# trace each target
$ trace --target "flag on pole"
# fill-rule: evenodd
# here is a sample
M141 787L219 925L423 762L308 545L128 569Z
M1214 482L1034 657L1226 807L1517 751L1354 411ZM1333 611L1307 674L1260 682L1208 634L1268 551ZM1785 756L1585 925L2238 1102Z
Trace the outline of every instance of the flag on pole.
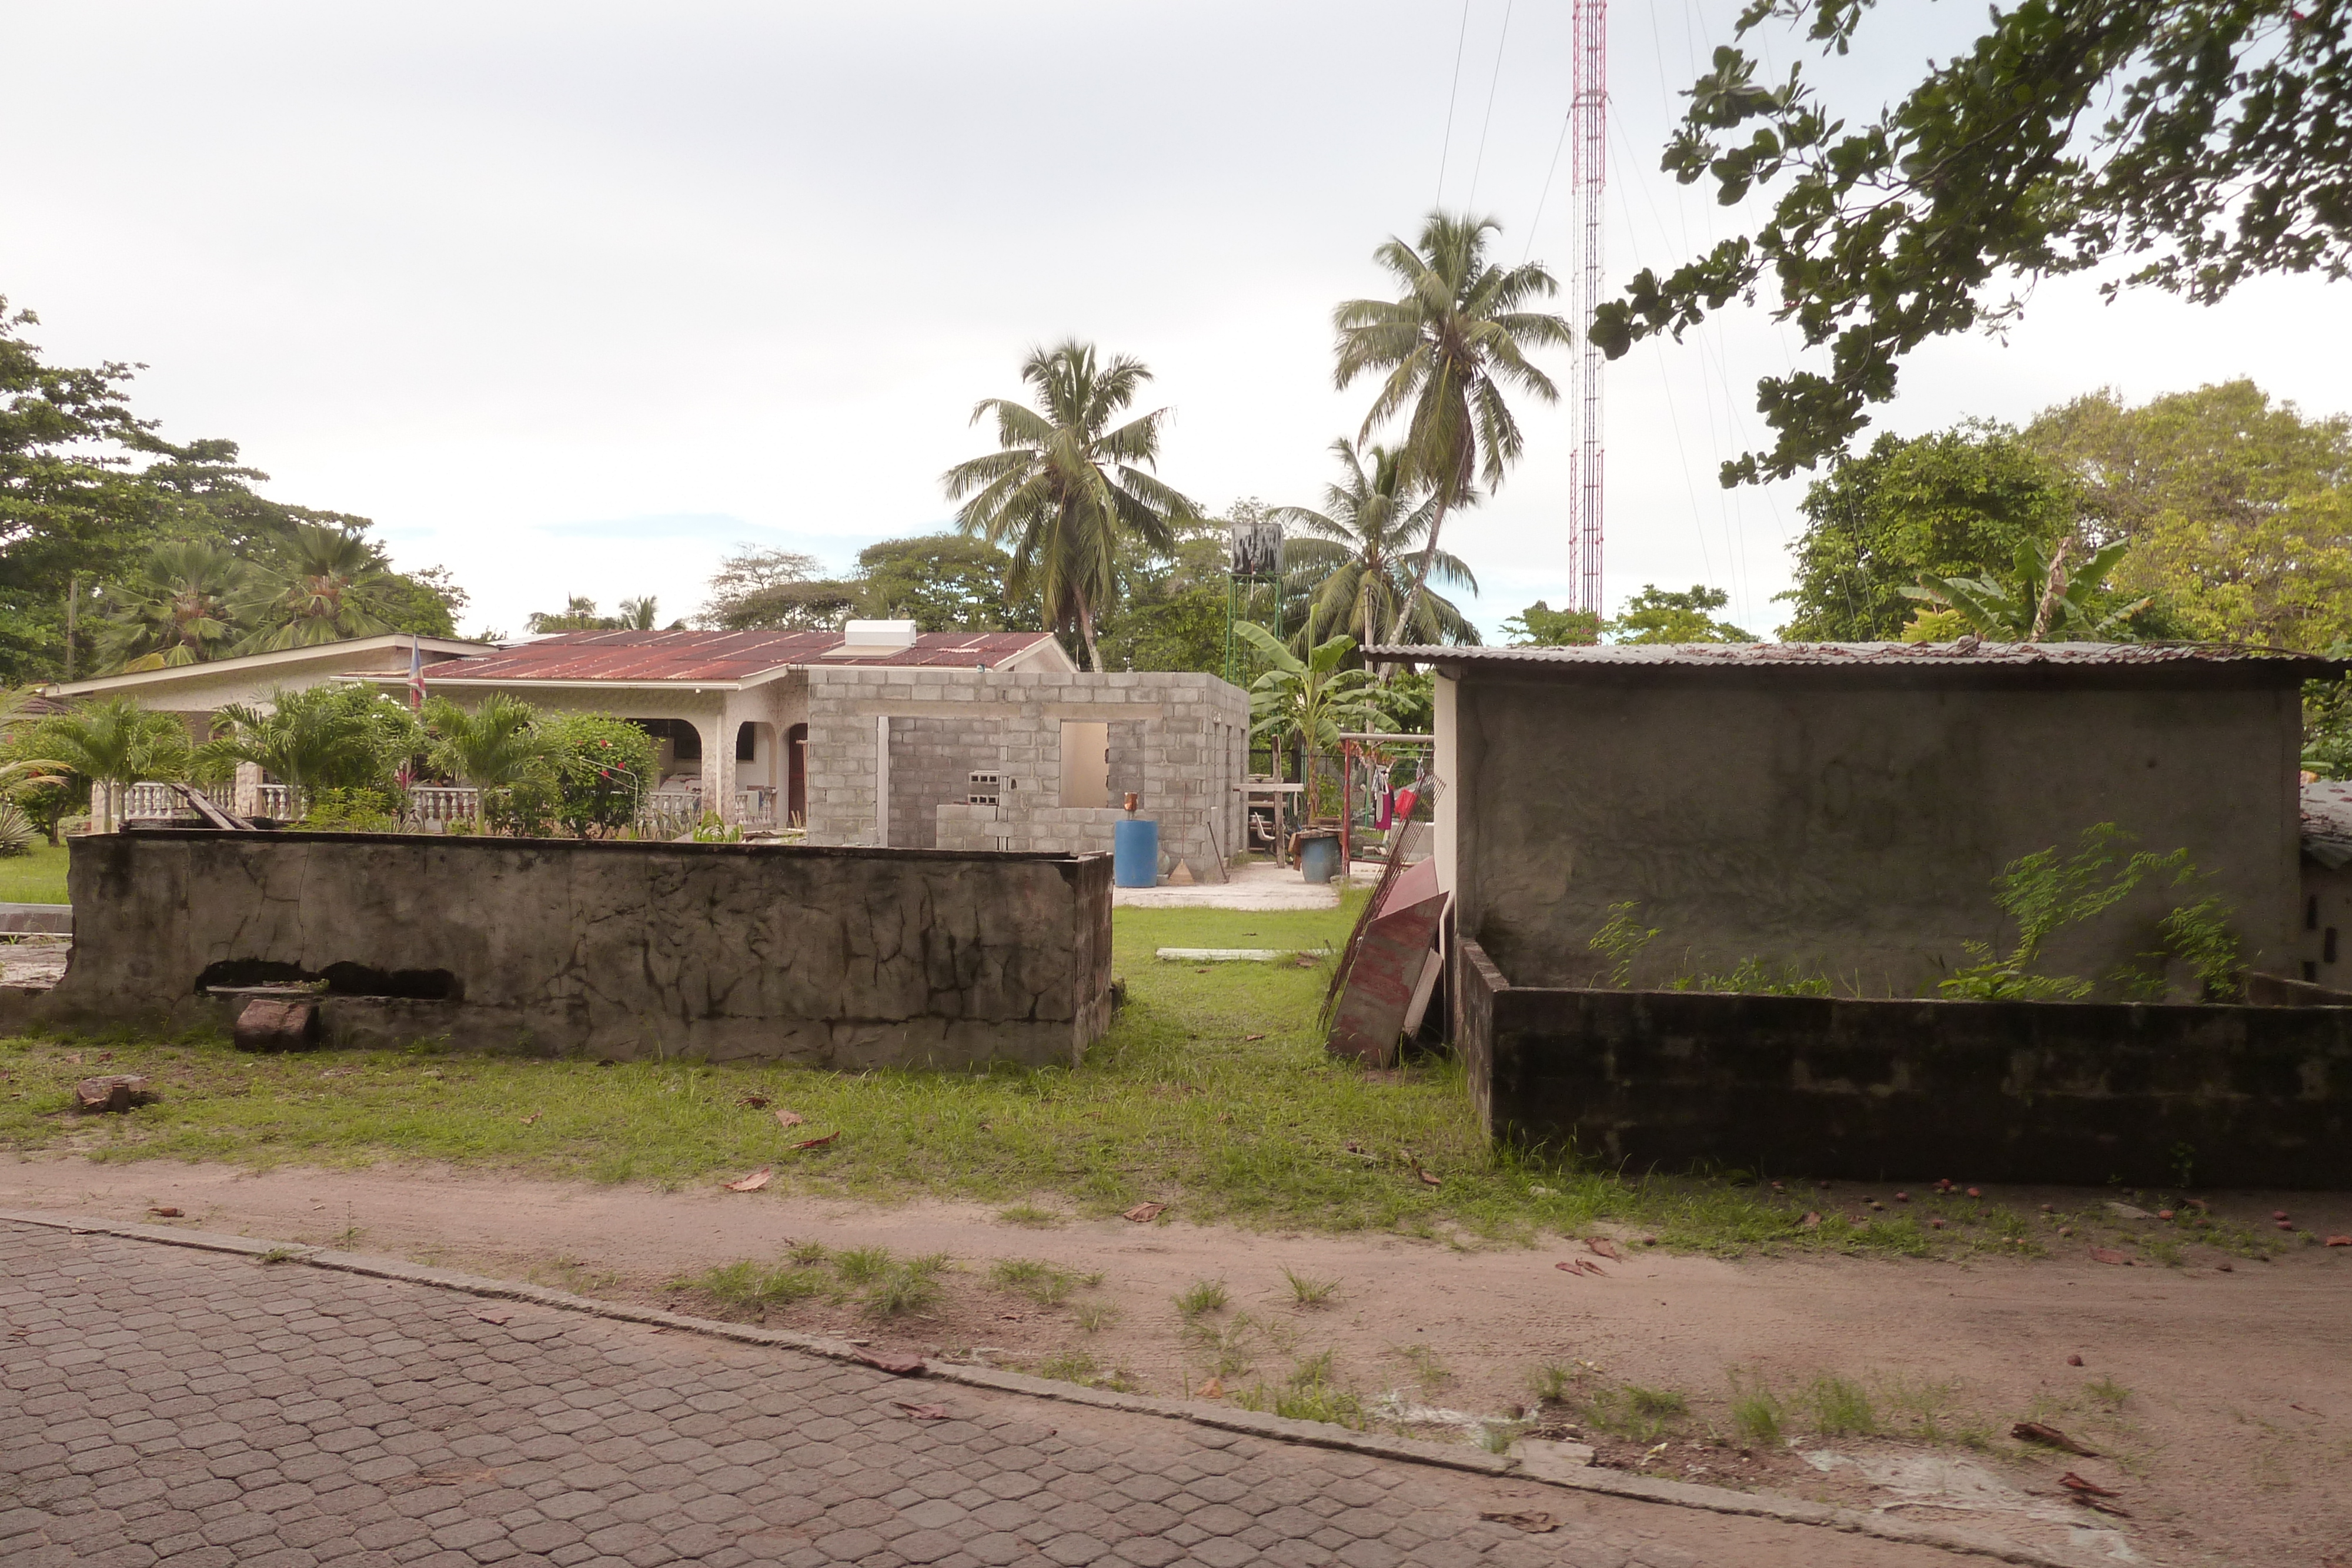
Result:
M420 709L426 695L425 675L421 654L421 642L413 634L412 641L412 656L408 682L409 699L413 710Z

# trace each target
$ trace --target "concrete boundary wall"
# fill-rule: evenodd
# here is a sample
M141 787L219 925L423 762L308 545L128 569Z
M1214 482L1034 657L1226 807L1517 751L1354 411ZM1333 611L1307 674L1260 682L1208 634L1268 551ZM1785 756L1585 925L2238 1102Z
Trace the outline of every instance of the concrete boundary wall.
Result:
M1109 1024L1111 867L1107 857L332 833L252 833L173 830L77 839L68 874L78 936L67 977L47 995L16 1004L21 1021L75 1026L171 1026L225 1019L235 1002L210 997L207 987L323 977L331 986L321 1012L330 1034L346 1044L395 1044L436 1037L462 1047L783 1061L837 1068L1074 1064Z
M1762 1175L1844 1178L2342 1188L2352 1185L2352 1009L2152 1004L1923 1001L1513 987L1474 940L1456 943L1454 1026L1477 1111L1489 1134L1526 1145L1571 1148L1584 1159L1627 1170L1744 1169Z

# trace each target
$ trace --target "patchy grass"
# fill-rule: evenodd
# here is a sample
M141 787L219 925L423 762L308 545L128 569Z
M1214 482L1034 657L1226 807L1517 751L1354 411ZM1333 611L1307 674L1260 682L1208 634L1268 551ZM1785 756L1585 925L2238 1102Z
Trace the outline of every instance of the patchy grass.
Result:
M996 1288L1026 1296L1041 1305L1058 1306L1066 1302L1076 1291L1098 1286L1104 1277L1098 1272L1081 1273L1037 1260L1005 1259L992 1264L988 1281Z
M1627 1384L1593 1392L1583 1403L1580 1410L1587 1424L1596 1430L1631 1441L1652 1444L1669 1429L1689 1416L1688 1399L1678 1392Z
M1299 1274L1286 1266L1282 1270L1293 1295L1294 1305L1302 1310L1329 1306L1338 1289L1338 1281L1316 1279Z
M1336 1353L1328 1349L1300 1360L1285 1382L1270 1386L1261 1382L1234 1394L1234 1402L1242 1407L1289 1418L1328 1422L1360 1430L1369 1426L1369 1416L1360 1396L1342 1384L1336 1372Z
M1229 1291L1223 1281L1202 1280L1196 1281L1172 1299L1179 1316L1189 1323L1210 1312L1223 1309L1229 1303Z
M1622 1176L1571 1156L1491 1147L1476 1124L1458 1063L1421 1061L1391 1082L1326 1056L1313 1030L1327 967L1161 964L1159 946L1336 948L1344 939L1354 904L1337 912L1119 910L1115 951L1131 1000L1080 1068L841 1074L779 1065L632 1062L409 1050L247 1057L213 1038L0 1040L0 1150L77 1149L100 1161L158 1157L332 1167L410 1159L551 1178L706 1186L767 1165L777 1172L766 1192L884 1202L922 1197L986 1203L1006 1225L1043 1228L1117 1214L1149 1197L1171 1204L1169 1219L1336 1232L1380 1230L1463 1245L1528 1243L1610 1223L1667 1246L1728 1256L1764 1250L1887 1256L2032 1255L2055 1240L2062 1218L1949 1196L1874 1210L1851 1192L1777 1191L1747 1176ZM105 1049L110 1071L149 1075L161 1099L123 1116L78 1117L67 1110L69 1090ZM2251 1251L2280 1245L2185 1216L2168 1234ZM758 1098L799 1111L807 1125L782 1130ZM795 1151L796 1141L838 1132L824 1147Z
M793 1249L779 1264L746 1260L718 1267L674 1281L673 1288L695 1294L738 1315L762 1316L767 1310L820 1299L837 1304L855 1304L871 1316L884 1319L919 1314L938 1303L942 1291L939 1277L950 1264L945 1254L926 1254L901 1260L881 1247L827 1253L820 1245L807 1244Z
M0 902L66 904L68 901L67 880L69 848L37 842L25 855L0 857Z

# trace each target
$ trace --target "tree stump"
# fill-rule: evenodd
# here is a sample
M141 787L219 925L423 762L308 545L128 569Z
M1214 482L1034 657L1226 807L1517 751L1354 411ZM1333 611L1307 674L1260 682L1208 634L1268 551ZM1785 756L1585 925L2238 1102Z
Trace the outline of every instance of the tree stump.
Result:
M254 997L240 1012L233 1030L233 1041L236 1049L261 1051L301 1051L317 1046L320 1033L316 998L309 996Z
M75 1088L77 1108L83 1113L122 1113L150 1098L147 1077L135 1075L109 1075L81 1080Z

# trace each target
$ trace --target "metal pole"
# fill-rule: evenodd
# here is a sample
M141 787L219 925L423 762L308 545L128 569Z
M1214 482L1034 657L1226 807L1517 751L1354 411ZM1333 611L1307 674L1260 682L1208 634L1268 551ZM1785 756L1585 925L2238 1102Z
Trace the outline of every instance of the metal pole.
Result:
M77 619L79 573L69 573L68 603L66 609L66 622L64 664L64 679L68 684L74 679L75 643Z

